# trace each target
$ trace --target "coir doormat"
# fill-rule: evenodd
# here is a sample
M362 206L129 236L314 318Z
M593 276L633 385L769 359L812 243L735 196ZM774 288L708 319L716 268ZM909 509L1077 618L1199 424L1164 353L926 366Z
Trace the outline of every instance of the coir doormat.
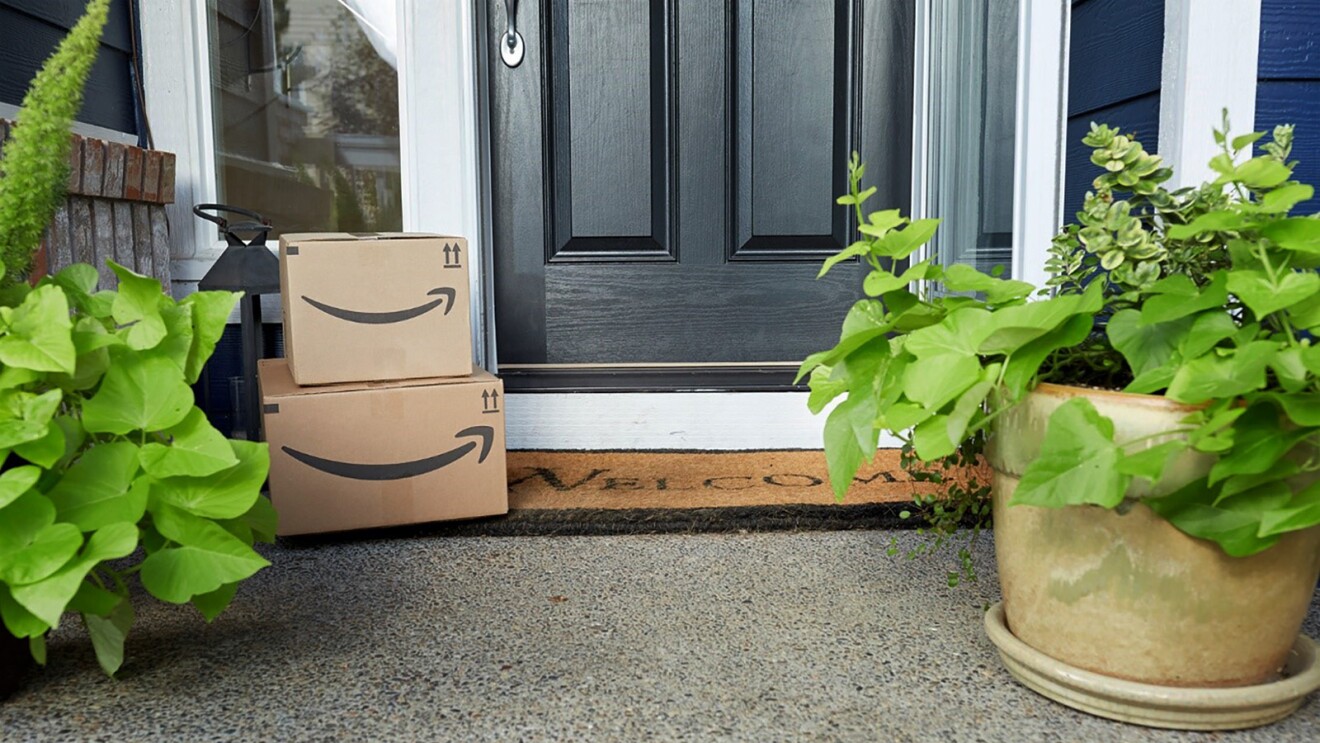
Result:
M587 509L620 510L645 509L689 509L803 505L837 507L828 478L825 455L820 451L783 450L722 452L518 451L508 452L510 510ZM900 468L897 450L883 450L854 477L844 504L909 503L915 491L928 492L930 486L915 482Z
M830 488L825 457L822 451L780 450L729 452L543 451L513 451L508 453L509 515L467 522L408 527L402 530L430 535L559 535L888 528L916 526L918 519L902 520L898 514L910 506L914 494L931 492L934 486L913 481L900 467L898 451L882 451L858 472L844 503L836 503Z

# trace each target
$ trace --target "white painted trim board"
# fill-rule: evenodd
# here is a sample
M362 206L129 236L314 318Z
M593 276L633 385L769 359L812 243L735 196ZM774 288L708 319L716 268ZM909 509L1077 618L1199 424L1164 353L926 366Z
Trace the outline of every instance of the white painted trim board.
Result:
M1160 106L1159 153L1175 173L1169 187L1193 186L1216 177L1207 164L1219 151L1211 132L1220 126L1223 108L1228 108L1234 136L1254 130L1260 29L1261 0L1165 0L1165 40L1163 56Z
M1071 6L1068 0L1020 0L1018 78L1015 155L1014 248L1013 277L1042 287L1049 276L1045 268L1049 245L1062 223L1070 19Z
M464 236L468 239L470 260L470 298L474 359L480 366L489 366L486 351L486 281L489 250L484 240L480 141L481 121L478 98L477 22L473 3L397 0L398 24L400 131L404 230Z
M571 450L660 449L734 450L763 449L821 449L823 444L823 428L827 412L814 417L807 408L807 393L727 393L510 393L506 398L506 436L509 449L567 449ZM880 447L901 447L900 440L885 436Z

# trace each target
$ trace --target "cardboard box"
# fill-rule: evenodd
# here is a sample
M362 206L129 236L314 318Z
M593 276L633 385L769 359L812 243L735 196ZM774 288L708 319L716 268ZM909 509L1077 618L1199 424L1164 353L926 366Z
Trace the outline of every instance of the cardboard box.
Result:
M487 516L508 513L502 382L479 368L471 376L305 387L296 385L284 360L262 360L259 369L266 435L270 448L270 492L279 516L279 535L294 535Z
M297 233L281 236L280 245L285 354L290 361L293 377L299 385L468 375L473 365L469 309L469 252L464 238L402 233L356 235L347 233Z

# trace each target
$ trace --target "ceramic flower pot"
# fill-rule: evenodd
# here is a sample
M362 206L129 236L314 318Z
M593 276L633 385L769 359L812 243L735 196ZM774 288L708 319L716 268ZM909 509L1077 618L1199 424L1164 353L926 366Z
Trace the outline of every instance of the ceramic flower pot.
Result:
M1162 398L1042 384L1004 417L986 454L993 470L995 542L1007 627L1018 640L1050 657L1080 669L1146 684L1181 687L1232 687L1263 683L1276 675L1288 660L1320 575L1320 528L1287 534L1274 547L1248 558L1229 557L1214 543L1187 536L1141 504L1124 514L1090 505L1053 509L1008 505L1023 471L1039 452L1050 414L1068 399L1083 394L1114 423L1117 442L1173 429L1191 409ZM1164 494L1206 474L1214 458L1189 452L1172 462L1162 481L1144 489Z

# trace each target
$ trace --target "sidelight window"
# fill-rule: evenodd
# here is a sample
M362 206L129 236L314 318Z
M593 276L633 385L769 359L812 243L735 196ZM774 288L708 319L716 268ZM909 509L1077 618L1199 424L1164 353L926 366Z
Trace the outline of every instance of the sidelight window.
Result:
M924 137L924 193L917 194L919 204L924 198L924 216L944 218L932 247L942 264L966 263L986 272L998 265L1010 273L1013 262L1014 154L1019 1L968 3L960 0L929 0L927 17L924 130L918 132L919 140Z
M396 231L402 229L398 89L395 52L393 0L207 0L207 17L217 201L258 210L274 223L275 233L301 231Z

